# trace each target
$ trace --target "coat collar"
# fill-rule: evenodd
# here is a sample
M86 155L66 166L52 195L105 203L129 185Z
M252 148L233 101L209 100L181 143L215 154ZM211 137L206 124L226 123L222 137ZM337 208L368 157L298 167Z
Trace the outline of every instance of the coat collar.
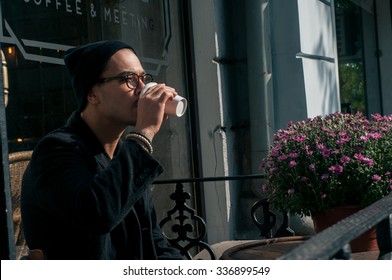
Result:
M92 153L98 162L106 166L110 158L104 149L102 145L96 136L91 129L83 119L78 111L72 113L67 122L67 126L74 132L82 138L83 142L87 143ZM115 150L114 157L115 157L120 149L123 143L121 138Z

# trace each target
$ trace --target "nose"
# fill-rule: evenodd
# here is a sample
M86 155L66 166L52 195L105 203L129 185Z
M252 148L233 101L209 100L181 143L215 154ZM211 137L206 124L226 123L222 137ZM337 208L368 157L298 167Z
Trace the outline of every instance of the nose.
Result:
M135 93L136 95L140 96L141 92L145 85L143 81L139 78L137 88L136 86Z
M141 90L142 89L143 89L145 85L145 84L141 78L139 78L138 88L139 86Z

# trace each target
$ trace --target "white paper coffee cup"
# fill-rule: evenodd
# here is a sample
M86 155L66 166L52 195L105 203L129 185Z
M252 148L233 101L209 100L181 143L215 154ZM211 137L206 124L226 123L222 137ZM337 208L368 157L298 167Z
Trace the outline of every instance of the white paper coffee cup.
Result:
M184 114L187 108L187 101L184 97L177 95L173 100L169 100L165 105L165 112L166 114L175 116L180 117ZM141 95L145 94L145 93L149 88L154 86L158 84L154 82L149 82L151 83L146 84L142 90Z

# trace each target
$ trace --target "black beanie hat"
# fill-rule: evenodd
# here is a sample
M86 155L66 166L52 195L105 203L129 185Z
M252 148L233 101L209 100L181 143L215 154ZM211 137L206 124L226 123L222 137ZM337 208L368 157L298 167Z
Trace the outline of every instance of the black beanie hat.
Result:
M65 64L70 74L75 97L80 111L84 109L87 104L87 93L93 86L104 70L111 56L121 49L127 48L131 50L135 53L134 49L129 45L121 41L113 40L108 41L101 41L77 47L67 50L64 58Z

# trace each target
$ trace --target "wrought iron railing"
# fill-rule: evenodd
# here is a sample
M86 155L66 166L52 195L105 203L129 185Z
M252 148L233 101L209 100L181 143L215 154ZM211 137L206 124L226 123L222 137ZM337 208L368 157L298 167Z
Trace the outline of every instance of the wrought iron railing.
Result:
M210 177L202 178L191 178L172 180L155 181L154 184L175 184L176 186L175 192L170 195L170 197L175 203L174 207L171 210L167 211L167 215L160 223L164 234L170 242L172 246L180 250L181 254L187 258L192 260L191 252L191 248L204 249L209 253L211 259L216 259L215 253L209 244L204 241L206 236L206 224L202 217L198 215L194 209L190 207L187 203L191 198L190 193L184 191L184 183L198 183L224 181L255 179L260 179L264 178L264 175L244 175L242 176ZM274 220L270 222L271 218L275 217L273 213L269 211L268 206L265 202L258 202L253 207L249 217L252 218L256 226L260 229L263 236L267 235L275 224ZM266 207L264 209L268 222L261 223L257 217L256 210L262 206ZM170 233L176 235L173 237L169 236L165 230L166 225L169 225Z
M351 257L349 242L374 226L377 226L377 236L379 251L379 259L392 259L392 194L364 209L305 241L299 246L293 250L283 255L280 259L350 259ZM163 227L168 223L172 222L171 231L176 234L176 237L168 238L172 245L180 250L183 255L192 260L190 252L191 248L198 247L206 250L212 259L216 259L216 256L210 245L203 241L206 234L206 224L202 218L197 215L196 211L187 205L187 202L191 197L189 193L185 192L183 184L188 183L252 179L263 179L264 175L250 175L246 176L200 178L158 181L153 184L176 184L176 191L171 195L171 199L175 201L175 206L167 212L167 216L159 223ZM270 204L267 199L261 199L253 205L250 215L255 225L260 231L260 235L264 238L291 236L296 235L290 227L288 214L283 214L283 223L273 235L271 230L276 226L277 218L275 213L270 210ZM196 223L200 225L197 236L192 236L195 232L194 224Z

